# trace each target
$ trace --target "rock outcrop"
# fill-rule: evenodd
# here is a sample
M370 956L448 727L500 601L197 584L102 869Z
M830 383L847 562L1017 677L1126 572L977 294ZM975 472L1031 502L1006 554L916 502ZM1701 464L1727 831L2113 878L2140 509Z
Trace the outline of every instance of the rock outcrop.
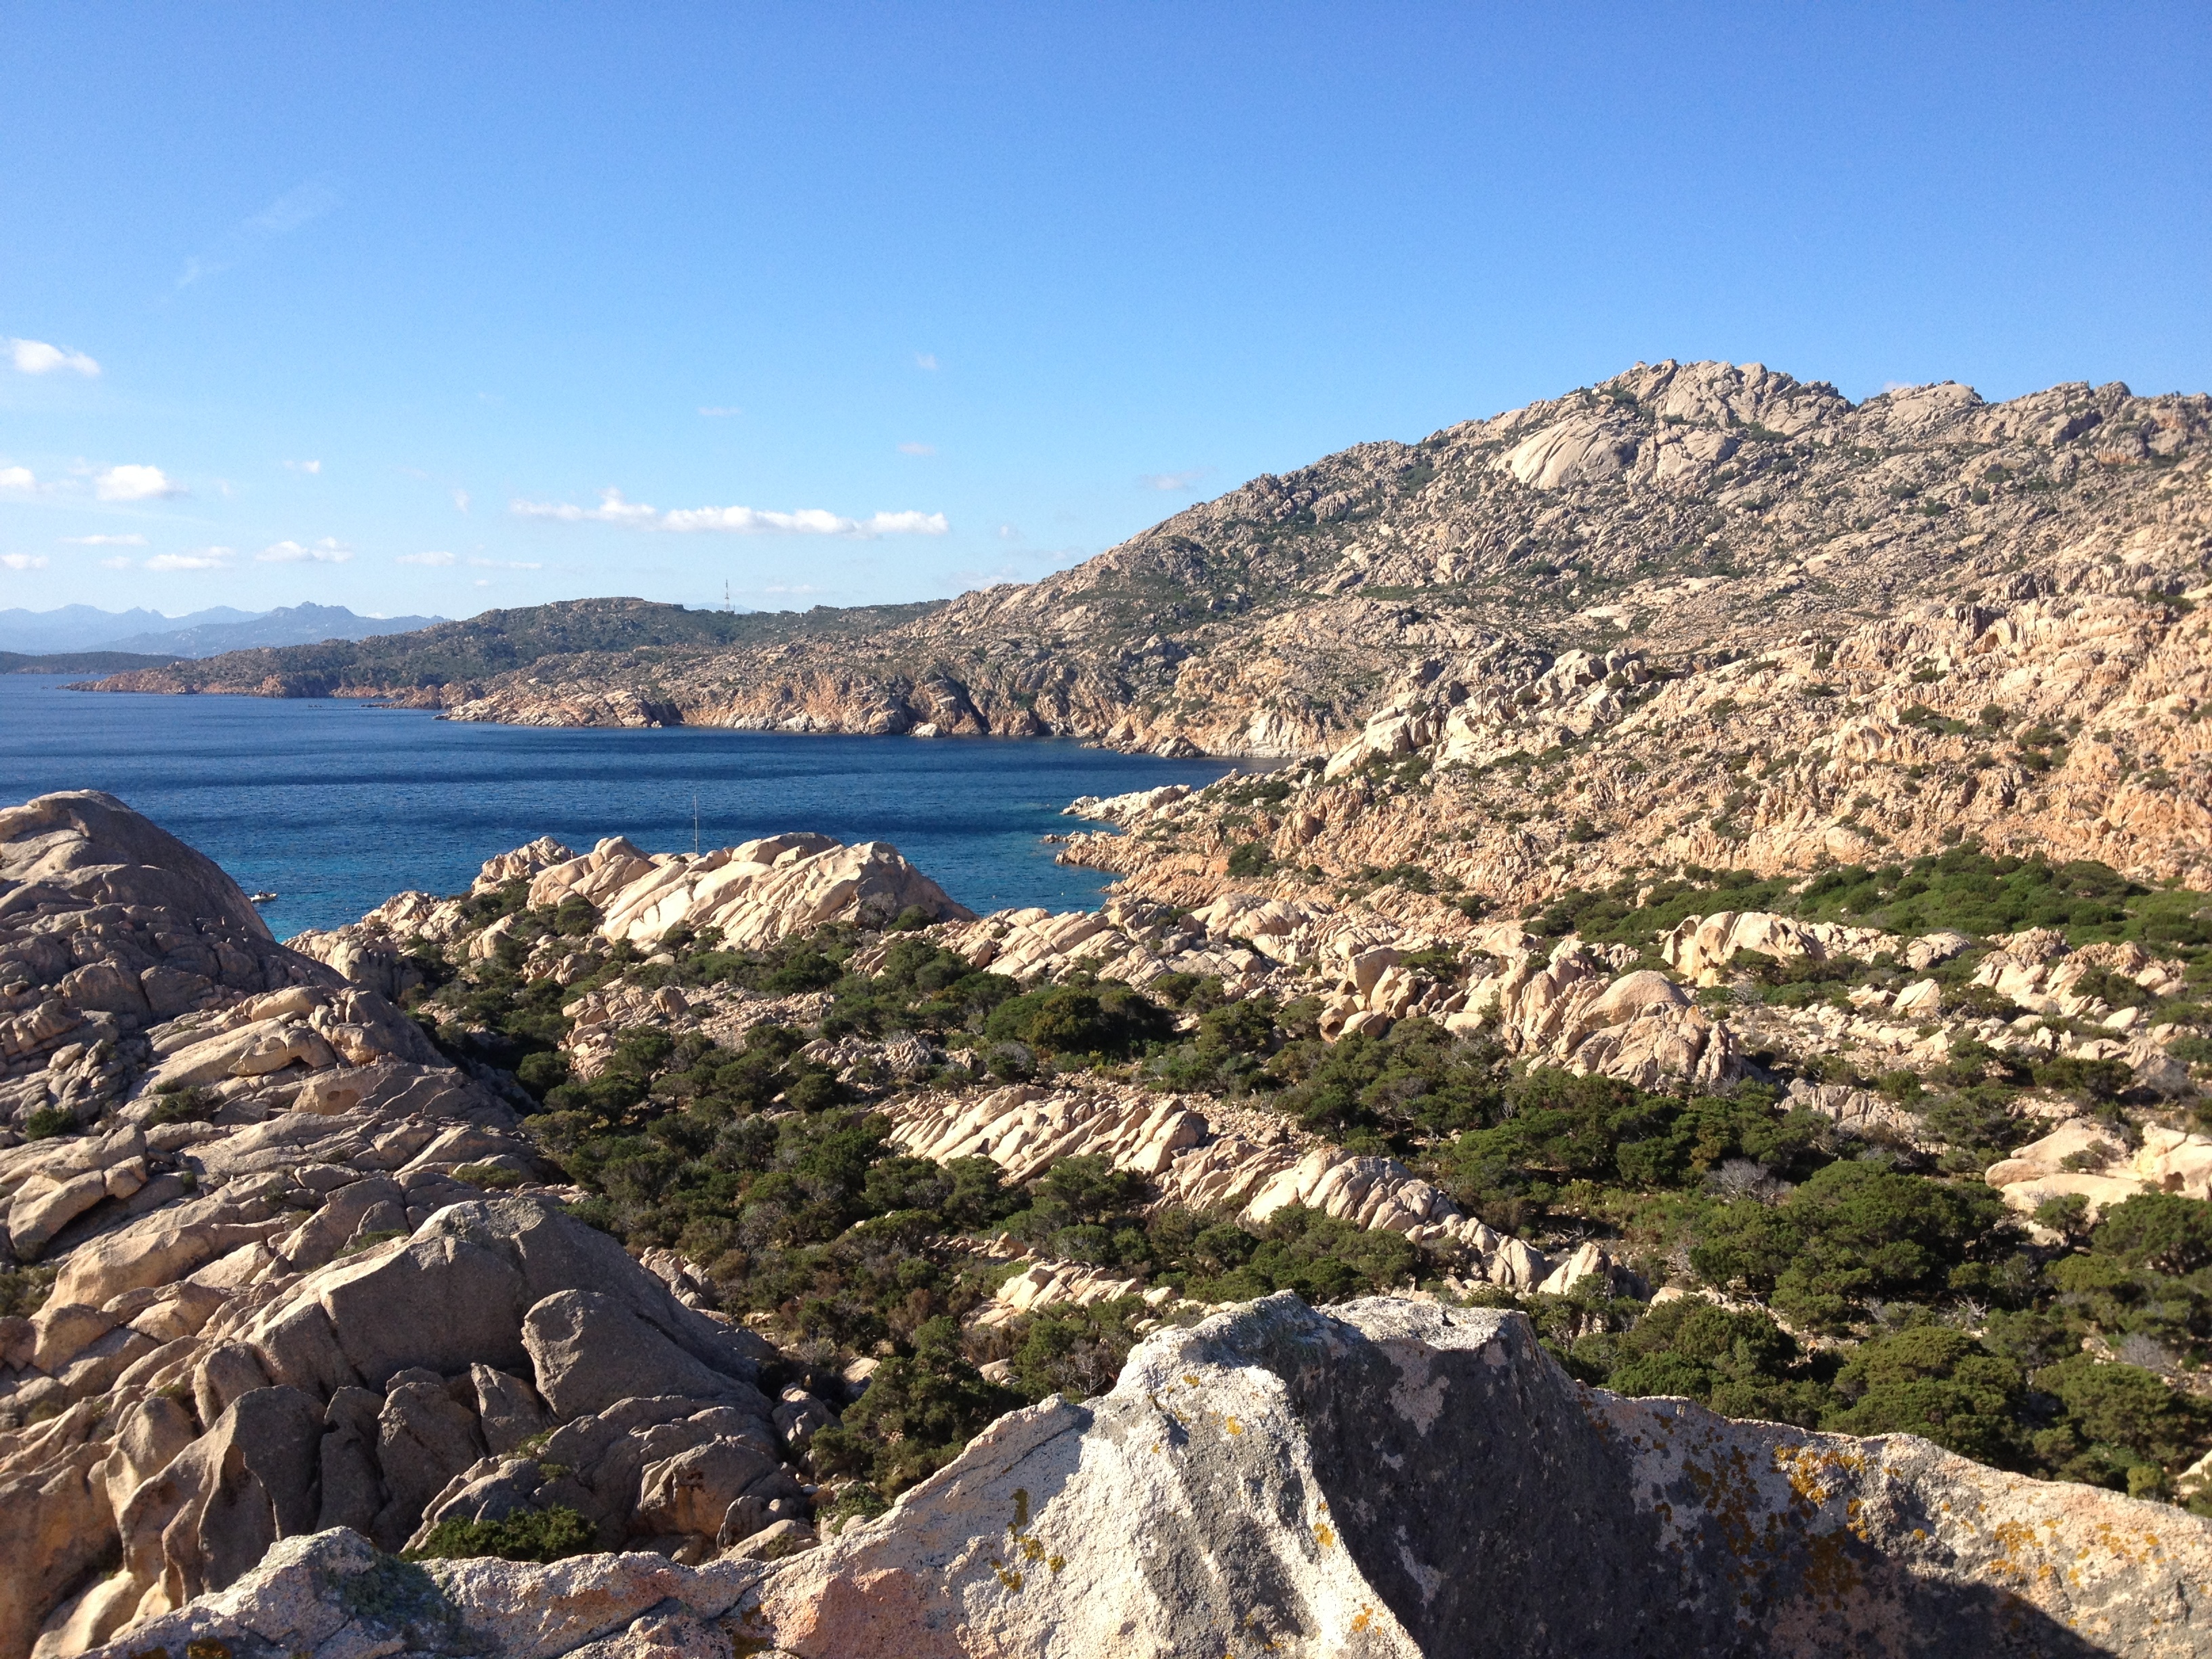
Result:
M441 1651L461 1644L491 1658L767 1650L818 1659L1275 1652L1414 1656L1485 1651L1568 1656L2030 1653L2185 1655L2212 1651L2200 1588L2212 1570L2212 1523L2114 1494L2006 1476L1903 1435L1867 1440L1724 1419L1679 1401L1629 1401L1575 1384L1544 1355L1520 1316L1378 1298L1316 1313L1285 1295L1149 1339L1111 1394L1079 1407L1054 1400L1004 1419L883 1516L780 1565L739 1559L690 1571L651 1557L591 1556L546 1567L488 1561L398 1568L340 1532L284 1545L228 1592L131 1628L101 1659L217 1643L241 1659L300 1651Z
M915 908L927 921L965 920L971 915L887 843L871 842L848 847L823 836L797 833L764 838L701 854L645 854L621 837L601 842L590 854L546 866L530 880L531 903L554 908L570 896L584 898L599 912L599 933L610 939L652 944L673 927L715 928L730 948L755 947L835 920L880 927Z
M754 1334L687 1304L611 1239L569 1217L510 1106L451 1066L383 995L271 940L242 895L214 866L107 796L52 795L0 815L0 975L44 1031L7 1057L11 1118L32 1134L0 1133L0 1210L10 1284L35 1269L52 1281L33 1314L0 1318L0 1656L64 1656L238 1579L280 1540L344 1524L392 1551L443 1520L489 1520L558 1505L576 1511L608 1548L635 1540L696 1556L811 1513L807 1486L782 1462L783 1417L827 1419L760 1391L775 1351Z

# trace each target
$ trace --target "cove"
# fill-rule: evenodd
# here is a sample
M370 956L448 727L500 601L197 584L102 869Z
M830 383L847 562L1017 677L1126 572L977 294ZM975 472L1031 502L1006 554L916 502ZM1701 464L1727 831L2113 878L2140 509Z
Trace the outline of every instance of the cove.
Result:
M246 890L277 892L263 913L279 938L349 921L402 889L463 891L484 858L548 833L580 852L605 836L625 835L647 852L690 850L696 795L700 844L709 848L790 830L890 842L959 901L979 911L1034 904L1058 909L1096 908L1108 876L1056 864L1040 836L1081 827L1059 812L1074 796L1212 781L1237 763L1124 755L1060 739L972 739L803 736L696 728L551 730L445 721L427 712L374 708L350 700L82 694L61 691L64 678L0 674L0 805L61 788L98 788L116 795L213 858Z

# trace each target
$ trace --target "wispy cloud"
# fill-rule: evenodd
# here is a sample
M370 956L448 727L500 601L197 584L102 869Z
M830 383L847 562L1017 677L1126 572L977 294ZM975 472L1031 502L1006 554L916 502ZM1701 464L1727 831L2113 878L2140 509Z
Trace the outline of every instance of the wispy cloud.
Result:
M95 481L95 492L100 500L115 501L137 501L181 495L187 493L182 486L173 483L158 466L138 465L118 465L100 473Z
M918 441L906 441L896 446L899 453L911 456L922 457L934 456L937 453L935 446Z
M195 552L157 555L143 562L143 568L155 572L201 572L231 568L234 550L225 547L210 547Z
M744 410L739 406L700 406L697 412L701 416L711 418L725 418L742 416Z
M18 465L0 466L0 491L28 493L35 491L39 488L36 477L30 469Z
M916 353L914 361L916 368L922 370L933 372L939 368L939 359L933 353Z
M517 516L570 523L597 522L679 532L714 532L725 533L824 535L866 538L895 534L940 535L950 531L945 514L915 512L878 513L865 520L844 517L820 508L783 512L732 506L661 511L651 505L626 501L618 489L603 489L598 507L514 500L509 510Z
M47 556L41 554L8 553L0 555L0 566L12 571L20 572L46 568L49 563Z
M43 342L24 338L10 338L6 341L15 371L27 374L41 375L64 370L89 378L100 375L100 364L89 356Z
M331 212L343 199L327 174L308 179L280 196L259 212L246 218L209 250L187 258L173 286L179 290L246 261L268 244Z
M323 467L320 459L288 460L283 462L285 469L312 475L319 475Z
M131 569L134 562L127 556L117 556L103 559L99 562L101 568L114 570Z
M466 514L471 509L471 498L469 490L457 487L451 490L452 498L458 510Z
M1138 479L1140 487L1164 492L1176 493L1188 492L1195 483L1206 476L1209 469L1199 468L1178 472L1146 475Z
M277 563L297 563L312 562L337 564L347 562L353 557L353 550L328 537L309 545L304 545L294 540L287 539L272 544L256 556L257 562Z
M114 546L143 547L148 544L146 537L134 532L121 534L95 534L60 538L64 544L89 547Z
M471 557L467 562L471 568L507 570L537 570L544 568L541 562L532 562L494 560L482 557Z
M398 564L437 568L451 567L457 562L456 556L450 551L438 550L428 550L398 556L395 561Z

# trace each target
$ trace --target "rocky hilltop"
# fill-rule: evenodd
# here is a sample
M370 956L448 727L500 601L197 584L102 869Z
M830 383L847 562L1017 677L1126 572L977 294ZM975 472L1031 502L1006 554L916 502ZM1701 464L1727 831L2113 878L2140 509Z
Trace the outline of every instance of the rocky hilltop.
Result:
M1401 678L1424 663L1474 663L1486 678L1530 678L1570 649L1674 659L1808 638L1823 642L1926 605L2015 603L2040 594L2179 592L2201 581L2209 399L2070 384L1996 405L1952 383L1888 392L1861 404L1759 365L1665 362L1411 443L1367 443L1188 509L1085 564L1034 585L991 588L910 614L813 612L799 618L710 618L679 612L641 642L577 614L520 656L425 649L421 660L260 652L101 681L107 689L375 695L441 703L462 718L544 725L692 724L792 731L1071 735L1130 748L1286 756L1333 749L1381 707ZM453 623L421 637L427 647L477 627Z

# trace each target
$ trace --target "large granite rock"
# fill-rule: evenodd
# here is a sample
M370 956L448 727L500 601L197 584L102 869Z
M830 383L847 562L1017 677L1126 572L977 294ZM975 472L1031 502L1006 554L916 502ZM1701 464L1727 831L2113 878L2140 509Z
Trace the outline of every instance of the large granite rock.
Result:
M1905 1436L1863 1440L1725 1419L1680 1401L1630 1401L1580 1387L1548 1360L1522 1316L1379 1297L1317 1313L1285 1293L1146 1341L1110 1395L1081 1407L1054 1400L1003 1419L884 1516L781 1563L732 1556L694 1572L635 1554L580 1557L550 1568L491 1561L430 1564L410 1577L343 1532L284 1543L226 1593L131 1629L101 1659L220 1641L239 1659L320 1652L472 1650L495 1659L769 1650L817 1659L1024 1659L1263 1653L1402 1659L1482 1654L1618 1659L1691 1656L2190 1655L2212 1652L2212 1525L2166 1506L2000 1474ZM724 1496L751 1468L723 1449L667 1459L647 1474L646 1501L672 1510ZM498 1471L485 1470L477 1499L489 1508Z
M2002 1474L1905 1436L1862 1440L1723 1419L1681 1401L1626 1400L1575 1384L1543 1354L1521 1316L1378 1298L1317 1314L1285 1294L1146 1343L1111 1395L1087 1407L1052 1402L1006 1418L882 1519L786 1566L767 1584L760 1618L781 1645L802 1655L1178 1653L1221 1650L1224 1640L1310 1653L1575 1656L2212 1652L2212 1611L2201 1598L2212 1565L2212 1525L2162 1505Z
M602 842L592 853L543 868L531 879L531 903L554 907L570 896L584 897L601 912L600 932L609 939L649 945L677 925L717 928L730 946L755 947L835 920L881 927L909 908L919 908L932 920L969 920L973 915L887 843L872 842L848 846L820 835L797 833L769 837L696 855L647 854L620 836Z

